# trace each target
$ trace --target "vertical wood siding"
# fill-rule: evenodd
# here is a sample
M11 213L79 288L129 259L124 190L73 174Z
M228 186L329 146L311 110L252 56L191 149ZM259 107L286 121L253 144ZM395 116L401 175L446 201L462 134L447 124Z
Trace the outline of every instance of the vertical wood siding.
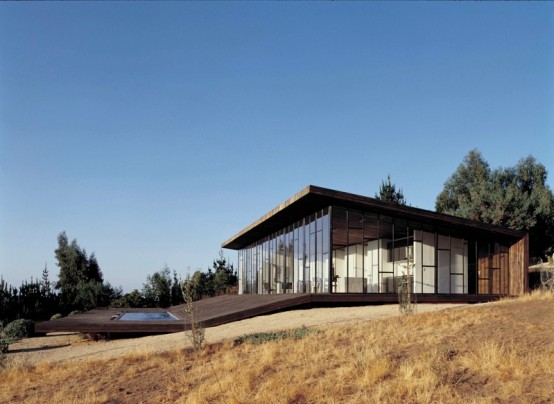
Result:
M521 295L529 291L528 282L528 264L529 244L528 235L527 235L521 239L510 247L509 256L510 266L509 293L512 295Z
M491 294L489 281L490 273L490 258L487 254L486 256L482 256L478 258L478 294Z

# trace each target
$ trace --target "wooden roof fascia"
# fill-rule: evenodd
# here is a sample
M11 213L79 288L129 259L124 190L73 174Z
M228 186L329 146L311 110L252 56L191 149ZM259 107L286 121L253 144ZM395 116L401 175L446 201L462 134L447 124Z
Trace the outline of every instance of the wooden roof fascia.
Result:
M306 216L327 206L341 206L354 209L388 215L405 219L426 222L436 226L451 227L458 227L468 230L490 233L509 238L522 238L527 233L458 217L407 206L399 205L373 198L310 185L282 203L223 243L221 248L241 249L258 239L262 238Z
M295 202L306 196L310 191L311 186L307 186L299 192L276 207L233 236L229 238L229 239L222 243L222 248L229 248L233 249L234 248L229 246L235 241L249 232L258 227L284 210Z

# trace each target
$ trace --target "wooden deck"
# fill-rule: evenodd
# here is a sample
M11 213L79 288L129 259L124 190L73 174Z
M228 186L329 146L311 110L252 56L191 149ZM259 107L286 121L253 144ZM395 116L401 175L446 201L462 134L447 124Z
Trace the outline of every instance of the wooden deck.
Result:
M392 304L398 303L398 296L394 294L274 294L272 295L228 295L202 300L195 302L198 321L205 327L211 327L244 319L277 312L302 308L359 305ZM73 332L107 334L116 333L167 333L178 332L190 329L190 324L185 314L184 305L179 305L164 309L98 309L69 317L48 321L36 323L35 328L36 333L63 332ZM458 295L418 294L416 298L418 303L474 303L491 301L499 299L500 295ZM124 312L158 312L167 311L174 315L179 320L167 321L125 321L116 319Z

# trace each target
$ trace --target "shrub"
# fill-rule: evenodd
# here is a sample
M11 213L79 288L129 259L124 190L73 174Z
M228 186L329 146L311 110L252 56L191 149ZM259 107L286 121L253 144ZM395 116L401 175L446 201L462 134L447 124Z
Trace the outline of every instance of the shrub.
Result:
M238 338L234 340L234 345L239 345L244 343L249 342L253 344L260 344L271 341L279 341L285 339L294 339L296 340L301 339L310 334L316 334L320 332L320 331L312 329L303 326L294 330L271 332L267 332L248 334L244 336Z
M9 344L4 340L3 336L0 335L0 355L7 353Z
M5 341L3 333L3 329L1 321L0 323L0 367L2 364L3 354L5 354L8 350L8 346L9 344Z
M132 308L145 307L144 297L141 294L137 289L136 289L131 292L123 295L115 299L110 303L110 307L115 308L126 308L130 307Z
M185 312L190 324L190 334L187 333L192 343L194 350L198 352L201 348L205 337L205 332L204 328L198 320L197 315L196 307L193 302L193 287L190 275L188 273L186 279L181 286L182 293L185 304Z
M68 316L72 316L82 313L78 310L75 310L71 311L68 315Z
M58 319L63 317L63 315L59 313L55 313L57 314L52 315L50 319L51 320L53 320Z
M543 268L545 269L541 269L540 273L541 289L552 292L554 292L554 268Z
M6 342L9 343L14 342L20 339L30 337L34 334L34 323L32 320L22 319L17 320L13 321L6 326L3 331L3 336Z

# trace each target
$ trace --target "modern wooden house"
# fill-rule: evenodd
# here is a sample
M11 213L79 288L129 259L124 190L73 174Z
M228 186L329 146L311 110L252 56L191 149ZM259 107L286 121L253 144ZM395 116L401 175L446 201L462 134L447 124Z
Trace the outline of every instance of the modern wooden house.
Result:
M528 237L526 233L415 208L390 203L363 196L312 186L308 186L222 244L223 248L238 250L239 294L273 294L306 293L315 295L358 296L363 300L388 301L397 293L400 279L407 280L420 301L439 301L444 300L477 301L504 295L520 295L528 290Z
M198 319L205 328L283 310L324 305L386 303L398 302L399 281L408 282L418 302L477 302L493 300L505 295L520 295L528 290L528 237L526 233L405 206L401 206L366 197L313 186L308 186L224 243L221 247L239 250L239 295L222 296L197 302ZM171 314L172 320L144 321L144 314L159 313L161 309L99 309L67 318L36 323L36 332L80 331L86 333L161 333L182 331L191 327L182 304L162 311ZM136 314L137 310L143 315L136 320L122 321L126 312Z

